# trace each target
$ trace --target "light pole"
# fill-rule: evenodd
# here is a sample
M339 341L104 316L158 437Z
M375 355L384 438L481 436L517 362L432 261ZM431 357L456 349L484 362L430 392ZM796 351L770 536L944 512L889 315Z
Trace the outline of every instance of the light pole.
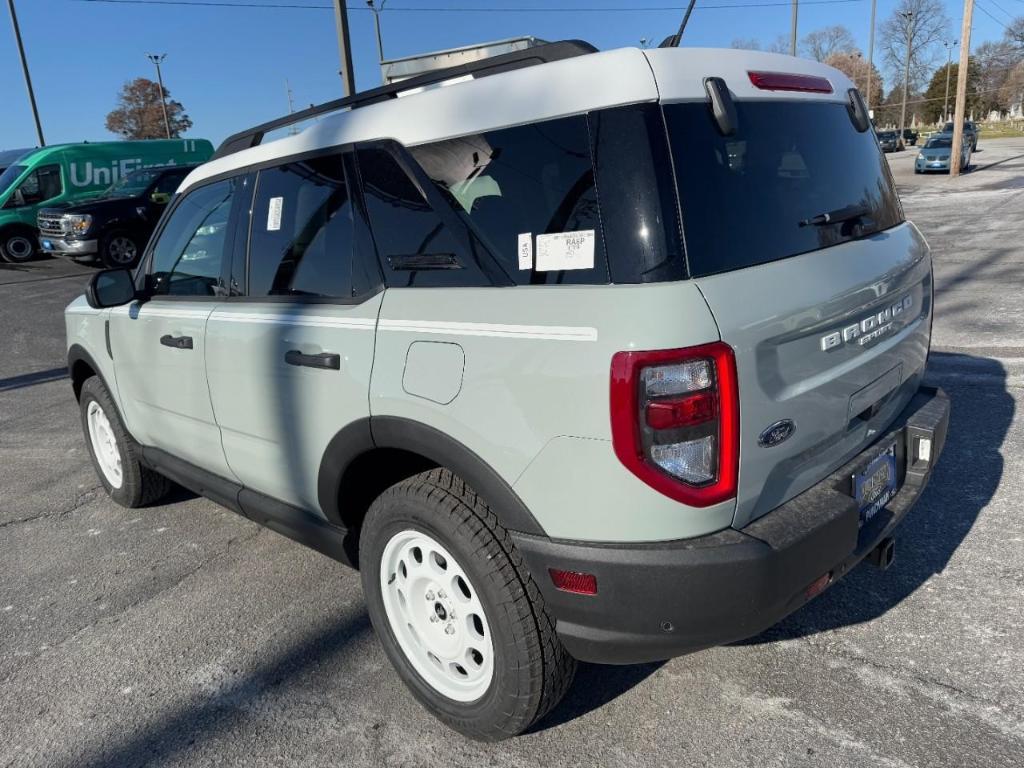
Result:
M343 82L343 92L346 97L351 96L355 93L355 85L351 52L346 0L334 0L333 5L334 9L341 67L339 73Z
M374 0L366 0L367 6L373 11L377 44L379 62L382 66L384 60L383 55L382 37L380 21L380 14L384 9L387 0L380 0L379 5L375 4Z
M871 105L871 92L873 69L873 57L876 11L876 4L877 0L872 0L870 21L868 61L867 82L867 91L865 95L866 106L870 115Z
M165 129L166 138L170 140L171 134L163 85L162 81L161 62L166 58L166 54L145 54L150 61L154 63L157 72L160 101Z
M899 127L898 141L902 143L905 129L906 111L908 92L910 63L912 43L913 19L913 12L908 11L900 13L907 21L907 50L905 63L901 115Z
M28 67L27 60L21 36L13 0L8 0L8 5L21 62L25 81L28 93L40 147L45 146L45 142Z
M797 41L798 19L798 0L792 0L791 27L791 38L790 51L792 56L797 56Z
M946 41L942 44L947 48L947 71L944 106L943 113L943 123L949 119L949 112L948 103L950 83L951 63L951 54L952 48L957 46L958 41Z

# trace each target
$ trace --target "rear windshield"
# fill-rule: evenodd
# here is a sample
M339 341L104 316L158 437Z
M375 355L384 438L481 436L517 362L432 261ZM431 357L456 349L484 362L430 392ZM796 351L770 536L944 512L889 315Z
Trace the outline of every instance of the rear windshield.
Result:
M893 227L902 221L901 208L884 159L871 131L857 132L844 104L829 102L737 102L737 128L733 136L722 137L705 102L666 105L665 112L678 186L690 275L697 277L774 261L859 238Z

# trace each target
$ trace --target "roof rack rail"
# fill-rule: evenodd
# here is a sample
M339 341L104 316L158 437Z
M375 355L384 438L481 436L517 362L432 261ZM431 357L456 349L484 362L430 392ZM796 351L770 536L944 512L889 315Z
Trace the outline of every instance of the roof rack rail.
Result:
M211 158L216 159L259 145L267 133L309 119L345 108L353 109L396 98L401 93L466 75L472 75L477 78L521 68L597 52L597 48L583 40L569 40L549 43L431 72L314 106L264 123L232 135L223 141Z

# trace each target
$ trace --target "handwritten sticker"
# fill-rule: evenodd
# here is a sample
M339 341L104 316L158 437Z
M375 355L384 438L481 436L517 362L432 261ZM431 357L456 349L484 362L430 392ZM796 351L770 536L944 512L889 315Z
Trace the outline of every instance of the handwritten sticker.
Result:
M594 230L582 230L580 231L541 235L537 235L536 271L553 271L590 269L594 267L595 234Z
M520 270L531 270L533 267L533 252L532 233L520 233L518 237L518 266Z
M267 221L267 231L277 231L281 229L281 224L283 205L283 197L271 197L269 203Z

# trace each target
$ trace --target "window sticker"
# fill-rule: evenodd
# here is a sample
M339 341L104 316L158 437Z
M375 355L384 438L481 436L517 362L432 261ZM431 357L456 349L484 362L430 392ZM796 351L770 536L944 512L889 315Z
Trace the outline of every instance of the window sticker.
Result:
M537 271L551 271L592 269L594 266L595 230L580 230L582 231L540 235L536 237L537 242L536 267Z
M277 231L281 229L281 224L283 205L283 197L271 197L269 203L267 221L267 231Z
M518 236L518 266L520 270L531 270L533 267L533 250L532 233L520 233Z

